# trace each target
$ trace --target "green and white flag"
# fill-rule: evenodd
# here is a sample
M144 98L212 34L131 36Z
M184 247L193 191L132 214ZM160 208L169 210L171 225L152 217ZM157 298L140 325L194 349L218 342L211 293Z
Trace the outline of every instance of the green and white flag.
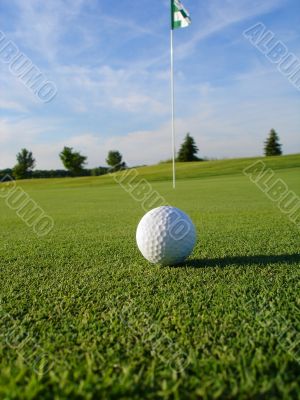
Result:
M172 7L171 12L172 10L172 29L180 28L184 28L190 25L191 23L191 19L188 12L187 11L184 7L179 0L171 0Z

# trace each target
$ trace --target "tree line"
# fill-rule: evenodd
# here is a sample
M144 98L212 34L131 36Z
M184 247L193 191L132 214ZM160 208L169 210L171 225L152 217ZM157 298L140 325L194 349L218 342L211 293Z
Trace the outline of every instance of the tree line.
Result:
M128 168L126 164L123 160L122 154L116 150L109 151L106 160L108 167L99 167L91 169L84 168L87 162L87 157L69 147L65 146L59 155L61 161L65 169L59 170L34 170L36 163L32 152L26 149L22 149L17 155L17 163L13 168L0 171L0 181L7 175L11 175L16 179L41 178L68 177L83 176L98 176ZM205 161L197 156L199 150L193 137L187 133L179 149L177 157L177 162L182 162ZM264 144L264 152L265 156L277 156L282 154L282 146L278 135L273 128L269 134Z
M26 149L22 149L17 155L17 164L11 169L7 169L0 171L0 180L7 175L13 176L16 179L43 178L51 178L89 176L98 176L126 168L126 164L122 160L122 154L118 151L109 151L106 161L109 167L102 167L102 166L90 169L85 168L87 157L69 147L65 146L59 155L61 161L65 169L51 170L34 170L36 163L32 152Z

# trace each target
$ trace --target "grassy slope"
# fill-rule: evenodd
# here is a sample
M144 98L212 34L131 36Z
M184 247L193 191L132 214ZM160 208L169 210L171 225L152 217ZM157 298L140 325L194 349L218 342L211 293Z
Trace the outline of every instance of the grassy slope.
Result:
M300 366L290 349L290 342L295 341L300 328L299 301L299 269L300 259L299 230L240 172L250 160L225 161L181 166L180 177L203 177L207 179L179 179L177 191L170 190L170 182L155 182L168 174L169 165L140 169L152 179L154 188L170 203L188 212L197 226L199 240L191 259L182 266L174 268L149 265L138 253L134 237L136 226L144 212L137 203L108 177L22 182L22 186L55 220L55 230L44 239L38 239L1 199L0 220L1 226L0 299L0 396L7 399L34 398L52 399L89 398L167 399L258 398L299 398L300 388L299 382ZM299 195L300 156L292 156L269 161L283 180ZM39 357L48 361L48 367L44 372Z
M247 167L256 161L261 160L265 162L267 168L271 168L275 170L294 168L300 168L300 154L295 154L279 157L257 158L249 158L222 160L203 162L181 163L176 163L177 179L189 179L228 175L242 175L242 171ZM53 186L56 188L60 187L64 188L68 187L105 185L114 183L113 175L105 175L98 177L68 178L52 179L44 179L29 181L22 181L22 186L29 184L32 187L37 187L47 189ZM171 164L162 164L158 165L137 168L139 176L150 181L166 181L172 179L172 168Z

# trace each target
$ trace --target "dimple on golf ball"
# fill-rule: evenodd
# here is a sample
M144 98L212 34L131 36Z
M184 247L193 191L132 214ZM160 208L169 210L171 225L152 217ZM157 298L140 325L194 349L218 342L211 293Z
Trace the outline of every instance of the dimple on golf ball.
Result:
M173 265L181 263L191 254L196 242L196 231L192 220L184 212L177 208L169 206L164 206L153 209L145 214L139 223L137 228L136 237L137 244L140 251L145 258L152 263L156 263L164 265Z

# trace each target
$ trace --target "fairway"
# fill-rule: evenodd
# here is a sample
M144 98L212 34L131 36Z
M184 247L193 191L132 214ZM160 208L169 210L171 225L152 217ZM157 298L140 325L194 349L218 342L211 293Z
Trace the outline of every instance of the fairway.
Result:
M171 186L169 164L138 169L140 176L149 180L153 188L171 205L179 208L188 214L196 225L198 238L194 252L184 264L174 267L152 265L142 258L135 244L135 230L145 211L111 176L24 181L16 183L54 219L55 227L47 236L39 238L0 198L1 247L0 292L0 398L7 399L275 399L300 399L300 300L299 296L300 234L298 227L241 171L254 160L244 159L178 165L178 180L175 192ZM292 191L300 196L300 154L287 157L270 158L267 163Z

